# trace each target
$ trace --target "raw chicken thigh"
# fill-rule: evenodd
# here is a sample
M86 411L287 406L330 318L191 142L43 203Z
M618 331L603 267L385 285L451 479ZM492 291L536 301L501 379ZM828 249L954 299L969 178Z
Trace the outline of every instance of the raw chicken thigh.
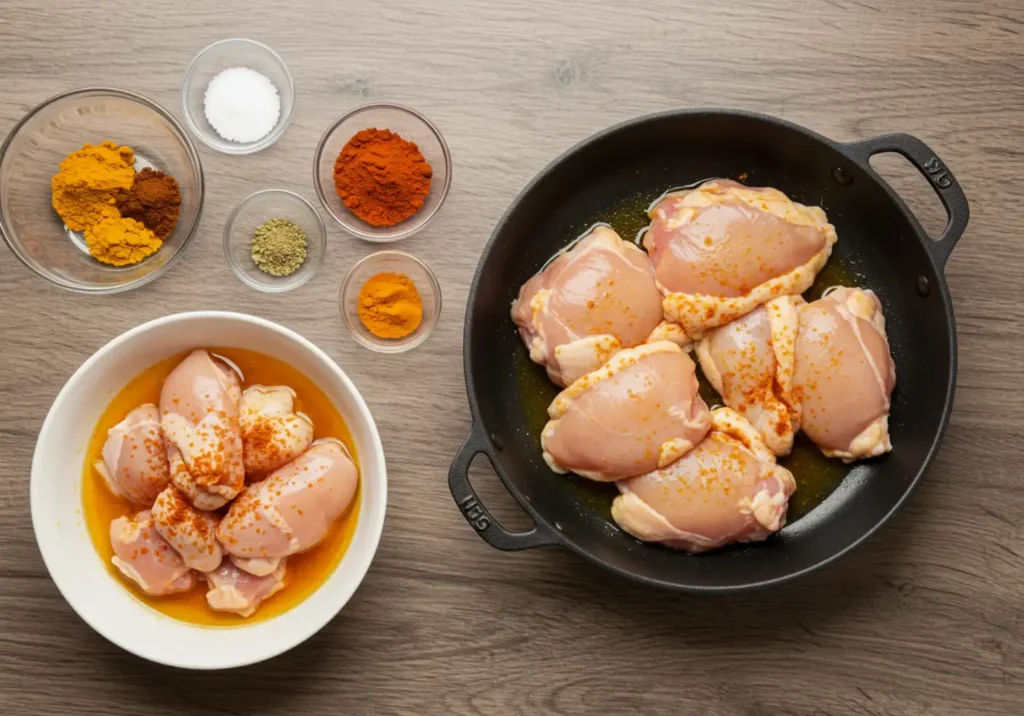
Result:
M757 430L768 447L778 456L790 454L797 425L791 408L794 349L798 324L798 306L805 302L798 296L784 296L772 300L748 314L723 326L709 330L697 345L696 352L704 374L726 404L743 415Z
M243 559L235 563L245 569L246 560L273 560L307 550L319 543L326 535L332 523L345 512L353 500L358 483L357 470L346 447L337 439L330 438L317 441L297 459L275 471L264 480L249 486L232 504L217 530L217 537L231 556ZM261 561L260 567L268 563Z
M677 344L663 341L621 351L601 368L579 379L557 396L548 410L551 419L544 428L541 440L546 462L556 472L572 472L597 481L612 481L643 474L668 465L689 451L704 438L711 424L710 412L699 395L694 363Z
M255 576L239 569L231 561L225 560L218 569L205 576L211 588L205 596L209 605L213 610L234 612L244 617L251 616L263 601L280 591L284 587L285 563L283 559L273 571L264 576Z
M133 410L123 420L108 431L108 436L102 451L103 460L95 462L95 468L103 478L111 491L133 503L146 507L150 506L158 493L168 484L170 477L167 455L161 428L159 409L153 404L144 404Z
M314 431L312 420L304 414L294 412L295 391L288 386L265 386L258 385L247 388L242 394L240 408L240 421L245 473L272 471L291 461L303 453L313 441Z
M889 350L881 304L873 291L838 286L822 298L799 308L799 333L796 341L793 383L793 393L802 429L828 457L838 457L847 462L880 455L891 450L888 426L891 394L895 384L895 367Z
M719 408L713 411L713 426L705 440L669 467L617 483L621 494L613 502L612 517L623 530L645 542L658 542L672 548L693 552L702 552L733 543L763 540L784 526L788 500L797 487L790 471L777 465L773 454L761 440L756 430L738 413L729 408Z
M531 360L545 366L552 381L563 387L585 374L598 368L620 349L646 342L662 321L661 297L650 260L642 250L620 238L610 227L600 225L595 227L569 249L559 254L544 268L524 284L512 306L512 316L530 352Z
M183 494L173 484L167 486L157 497L152 507L152 517L156 531L180 554L183 561L189 568L205 573L216 569L222 561L223 551L216 538L217 518L214 514L201 511L192 506Z
M689 337L696 339L709 329L739 318L774 297L799 294L808 289L831 253L837 235L820 207L806 207L790 200L784 193L772 188L751 188L729 180L712 180L695 189L668 194L650 210L651 223L643 239L654 265L658 283L665 295L663 306L665 319L680 324Z
M244 488L244 468L239 413L241 393L239 376L232 365L201 349L193 352L178 365L167 378L161 391L160 410L173 483L201 510L210 510L220 508Z
M195 584L195 574L184 563L181 557L160 535L155 528L149 511L142 511L133 518L121 517L111 521L110 536L114 554L112 562L124 576L136 583L147 595L158 596L190 590Z

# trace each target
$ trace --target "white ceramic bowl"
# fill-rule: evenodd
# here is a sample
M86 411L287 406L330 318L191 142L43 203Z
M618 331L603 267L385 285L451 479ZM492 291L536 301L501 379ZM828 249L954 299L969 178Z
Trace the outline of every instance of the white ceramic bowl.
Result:
M137 326L103 346L77 370L57 396L41 428L32 464L30 492L32 521L37 542L50 575L66 600L91 627L116 645L151 661L182 668L207 669L231 668L265 660L294 647L318 631L342 609L361 582L373 558L383 528L387 488L385 461L375 422L357 389L332 359L297 333L264 319L238 313L203 311L172 315ZM337 568L316 592L291 610L269 620L238 627L203 627L174 620L141 603L109 572L92 544L82 517L81 476L85 452L93 427L110 400L136 375L163 358L193 347L226 346L253 349L285 361L313 380L337 406L352 434L360 461L362 500L354 538Z

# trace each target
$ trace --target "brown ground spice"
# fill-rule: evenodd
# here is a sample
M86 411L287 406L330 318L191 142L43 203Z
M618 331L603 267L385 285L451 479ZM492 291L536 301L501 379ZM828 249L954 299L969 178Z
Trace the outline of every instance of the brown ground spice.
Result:
M178 222L182 198L177 181L170 175L146 167L135 175L132 187L127 190L120 190L115 196L116 206L122 217L131 218L141 222L160 239L166 239L173 231Z

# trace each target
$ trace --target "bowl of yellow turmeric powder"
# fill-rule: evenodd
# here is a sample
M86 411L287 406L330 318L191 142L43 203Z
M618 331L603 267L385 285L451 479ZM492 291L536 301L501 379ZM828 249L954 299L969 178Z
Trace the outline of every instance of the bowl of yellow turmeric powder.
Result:
M33 109L14 127L0 148L0 234L14 254L34 273L65 289L88 293L113 293L140 287L164 273L190 244L199 222L204 196L204 179L199 155L181 124L161 106L138 94L111 88L87 88L56 95Z
M412 349L425 341L432 331L441 312L441 288L433 272L426 264L412 255L400 251L391 250L374 253L357 262L349 271L342 284L339 297L339 308L346 325L353 337L364 346L380 353L399 353Z

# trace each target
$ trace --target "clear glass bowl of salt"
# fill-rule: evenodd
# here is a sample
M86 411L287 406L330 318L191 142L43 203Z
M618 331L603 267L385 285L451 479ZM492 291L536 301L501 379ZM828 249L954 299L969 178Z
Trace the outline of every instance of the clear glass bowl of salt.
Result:
M194 135L207 145L220 152L239 155L257 152L275 144L290 123L294 107L294 82L282 58L268 46L251 39L231 38L213 43L197 54L187 67L182 85L181 96L186 124Z

